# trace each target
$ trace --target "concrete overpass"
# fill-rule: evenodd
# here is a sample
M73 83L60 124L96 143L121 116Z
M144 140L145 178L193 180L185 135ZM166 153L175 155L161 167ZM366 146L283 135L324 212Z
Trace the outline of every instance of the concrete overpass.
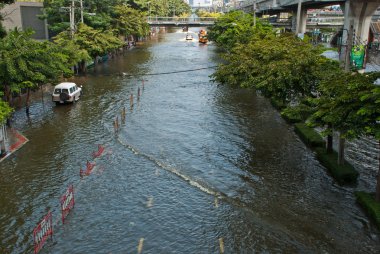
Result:
M239 7L245 11L252 12L270 14L277 14L283 12L288 12L293 14L293 31L298 34L302 34L306 32L307 16L307 9L317 9L332 5L337 5L339 4L344 12L344 25L343 42L346 43L350 38L348 37L355 35L356 39L364 43L368 42L369 31L372 16L380 5L380 0L248 0Z

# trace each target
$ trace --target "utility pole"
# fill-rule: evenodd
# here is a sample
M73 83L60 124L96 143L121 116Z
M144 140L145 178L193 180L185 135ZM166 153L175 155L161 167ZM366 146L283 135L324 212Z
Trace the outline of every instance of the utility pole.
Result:
M81 23L84 23L83 12L83 0L80 0L80 9L81 19Z
M75 29L75 5L74 0L71 1L70 17L70 25L71 35L73 36Z
M253 15L254 23L254 27L256 27L256 0L253 0Z
M72 4L68 7L60 7L60 11L67 12L69 12L70 27L70 31L71 37L73 37L75 29L75 7L74 0L72 0L71 3Z

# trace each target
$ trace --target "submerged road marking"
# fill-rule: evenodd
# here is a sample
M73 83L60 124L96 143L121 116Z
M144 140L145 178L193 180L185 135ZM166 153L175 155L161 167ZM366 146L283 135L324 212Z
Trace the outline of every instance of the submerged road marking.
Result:
M224 243L223 238L219 238L220 252L222 254L224 253Z
M214 201L214 205L217 209L219 206L218 201L218 197L215 197Z
M138 249L138 254L141 254L143 247L144 238L142 238L139 240Z
M167 165L151 156L147 154L142 153L132 146L126 142L119 136L118 135L117 139L120 143L129 149L134 153L143 157L144 157L154 163L161 168L176 175L177 176L187 182L192 186L197 188L202 191L210 195L215 196L222 198L223 196L223 198L227 197L225 194L220 192L200 181L193 180L191 177L184 174L175 168Z
M151 208L153 205L153 197L149 197L147 203L147 208Z

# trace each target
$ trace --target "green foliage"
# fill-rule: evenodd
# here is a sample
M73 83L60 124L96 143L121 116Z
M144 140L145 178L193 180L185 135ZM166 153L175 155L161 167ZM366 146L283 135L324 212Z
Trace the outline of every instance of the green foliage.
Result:
M358 202L370 216L375 222L378 228L380 229L380 203L375 201L375 195L371 193L361 192L355 192L355 196L356 196Z
M283 109L287 106L283 101L273 98L271 98L270 101L272 106L278 110L282 110Z
M337 158L338 156L336 152L331 153L327 153L325 149L321 148L317 148L316 150L318 159L321 163L321 164L325 166L337 182L342 183L340 184L349 183L354 183L356 182L359 175L359 173L355 170L353 166L346 162L342 165L338 165L337 162Z
M377 86L367 90L361 92L360 95L361 106L357 113L360 117L362 122L365 133L374 136L378 140L380 140L380 87Z
M114 26L117 30L119 34L124 36L133 35L138 36L136 37L146 36L149 34L150 28L146 20L146 16L139 11L132 8L126 5L117 5L114 10L115 14L115 18L113 20Z
M213 75L215 81L236 86L249 87L254 87L259 90L266 96L287 103L292 102L296 102L307 96L312 96L316 93L319 80L324 76L323 72L326 68L335 65L338 69L338 65L327 59L319 54L319 50L297 38L291 34L283 34L277 37L274 33L268 32L266 33L261 33L256 36L252 37L250 42L245 44L237 44L230 53L224 54L225 64L221 64Z
M217 12L210 12L203 10L197 10L196 13L198 17L209 17L218 18L222 16L224 14Z
M315 101L317 109L309 121L315 125L324 126L330 123L334 129L340 132L343 138L352 139L364 134L371 134L380 138L379 131L379 127L376 122L379 117L379 110L377 106L379 105L379 93L376 93L378 87L373 84L379 74L362 75L358 74L345 73L342 71L335 71L335 75L327 76L320 84L319 89L320 97Z
M308 105L306 105L302 103L299 104L294 106L289 106L284 109L281 111L281 115L287 122L292 123L304 122L311 114L312 112L312 108Z
M315 147L321 147L325 146L325 142L319 133L317 133L314 129L307 126L303 123L297 123L293 126L295 126L295 131L300 137L308 146Z
M91 60L91 58L89 54L86 49L81 48L79 44L78 44L73 40L71 38L70 34L66 32L63 32L58 36L54 38L54 42L58 49L60 49L61 53L68 56L68 58L67 58L69 66L73 66L77 64L78 62Z
M54 81L62 75L69 76L72 74L70 68L68 56L62 53L58 46L48 41L43 42L39 42L31 38L32 33L31 31L21 32L16 29L0 40L0 83L3 84L5 91L5 86L10 86L11 91L15 91L17 92L22 88L34 88L41 84L43 84Z
M108 29L110 26L112 18L111 18L113 11L113 6L126 2L122 0L87 0L83 1L84 11L84 23L94 28L102 30ZM45 15L40 18L46 18L48 22L50 33L54 36L63 31L69 29L70 24L68 9L65 10L60 7L71 7L71 0L44 0L44 11ZM75 12L75 18L74 18L76 25L80 20L79 1L75 1L75 7L77 8ZM90 15L87 13L95 13L95 15Z
M253 26L253 19L252 15L245 13L241 11L234 11L224 15L220 16L212 27L210 27L208 35L209 39L213 41L220 47L228 51L238 44L246 44L251 41L252 36L257 36L257 34L268 33L272 33L272 28L270 25L257 21L256 27Z
M68 42L72 40L74 45L78 46L82 53L82 56L86 56L84 50L88 52L88 55L94 58L97 56L101 56L109 52L118 48L122 47L123 43L120 39L113 35L112 32L108 31L103 32L92 28L84 24L80 24L77 31L74 35L72 39L70 37L67 32L63 32L54 38L54 40L61 44Z
M0 124L3 124L6 120L11 114L13 111L13 110L9 105L9 104L5 102L0 99Z
M133 7L133 9L135 5L138 9L145 11L148 15L153 16L167 17L170 16L182 16L185 14L190 14L191 12L191 8L185 1L181 0L153 0L155 1L149 0L131 0L130 3Z

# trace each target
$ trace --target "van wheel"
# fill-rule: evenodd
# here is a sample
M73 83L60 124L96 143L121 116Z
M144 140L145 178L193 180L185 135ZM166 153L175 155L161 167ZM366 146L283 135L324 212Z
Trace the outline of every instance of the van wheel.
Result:
M59 102L55 102L56 106L60 105L60 103Z
M73 99L72 103L75 104L76 100L74 95L73 97Z

